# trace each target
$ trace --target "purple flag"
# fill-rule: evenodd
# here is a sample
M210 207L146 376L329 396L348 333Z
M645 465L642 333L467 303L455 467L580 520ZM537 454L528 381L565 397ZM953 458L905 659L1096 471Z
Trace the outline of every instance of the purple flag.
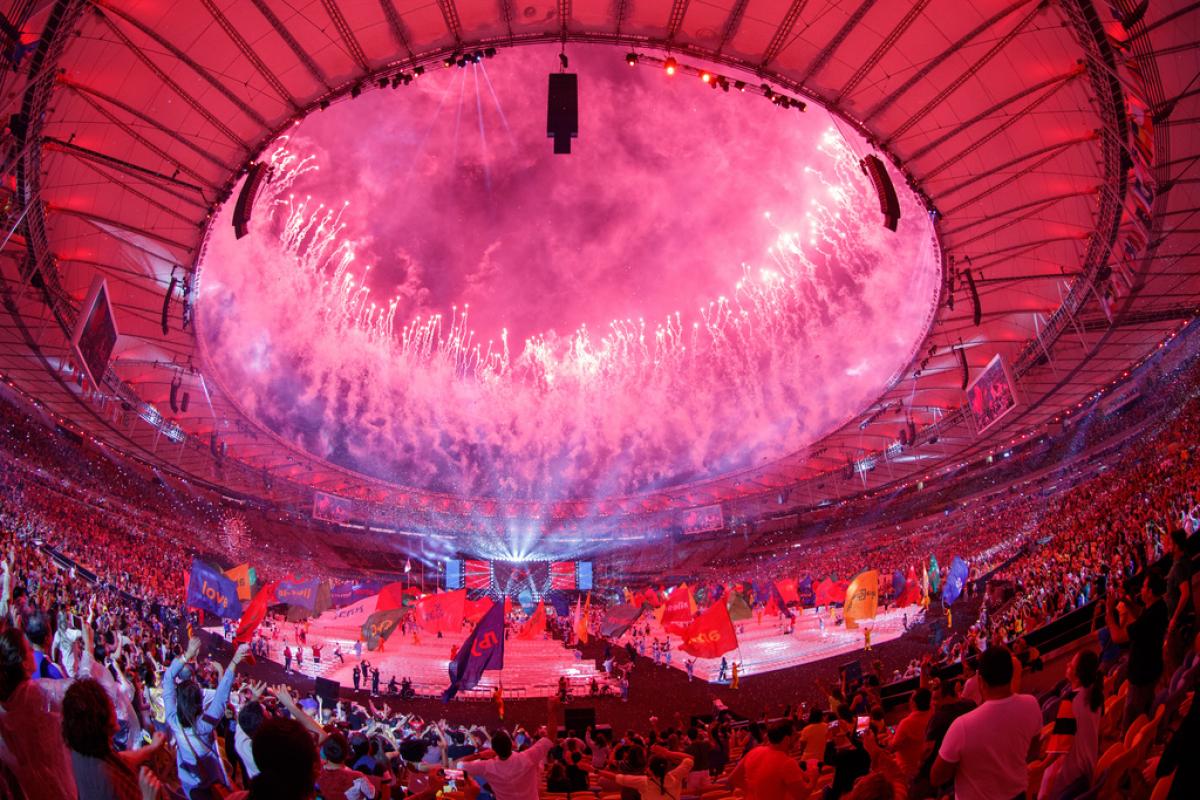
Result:
M478 684L485 670L503 668L505 626L504 621L504 603L495 603L479 622L463 644L456 659L449 666L450 685L443 695L443 701L448 702L461 690L470 690Z

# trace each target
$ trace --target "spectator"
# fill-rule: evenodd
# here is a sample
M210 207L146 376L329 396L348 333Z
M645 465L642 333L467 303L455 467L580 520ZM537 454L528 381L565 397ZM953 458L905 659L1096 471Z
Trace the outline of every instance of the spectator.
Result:
M1163 598L1165 583L1162 577L1153 572L1148 572L1142 581L1141 596L1145 609L1134 619L1130 619L1129 601L1121 601L1122 610L1118 610L1116 593L1110 593L1107 598L1107 621L1113 640L1119 644L1128 644L1129 657L1127 675L1129 686L1126 698L1123 725L1124 730L1141 714L1149 714L1152 709L1156 687L1164 671L1163 651L1168 624L1168 610Z
M1089 649L1077 652L1068 665L1067 676L1071 689L1070 693L1061 701L1047 752L1062 754L1045 771L1038 796L1040 800L1052 800L1074 796L1087 790L1098 758L1101 715L1104 702L1103 681L1098 653Z
M921 764L928 726L932 715L932 696L929 688L919 687L910 697L909 712L897 725L895 734L891 742L891 748L901 772L909 778L915 776Z
M803 749L802 758L806 763L808 769L819 769L825 757L825 752L828 741L829 729L822 712L819 708L815 707L809 712L808 723L800 732L800 738Z
M935 787L953 782L956 800L986 800L992 798L1014 798L1025 793L1028 781L1026 764L1041 727L1041 711L1036 699L1030 695L1012 694L1013 658L1007 647L993 646L980 656L980 674L984 703L978 708L958 718L950 725L931 772L931 781Z
M69 750L79 800L138 800L141 796L138 778L139 769L159 750L165 740L163 732L156 733L150 745L141 749L117 753L113 748L113 738L118 729L117 716L112 701L98 681L88 678L71 683L62 701L63 737Z
M559 705L555 697L548 699L548 712L547 735L534 743L525 751L514 753L512 740L506 732L498 731L493 734L491 756L486 753L469 756L462 763L462 770L473 778L485 780L497 800L537 800L539 771L542 762L557 741L558 722L557 718Z
M744 756L730 776L729 782L734 788L741 789L746 800L800 800L807 797L814 782L790 754L794 738L794 730L791 722L782 722L772 727L767 734L768 745L756 747Z
M320 749L322 764L317 783L322 798L326 800L373 800L376 795L376 789L372 782L361 773L346 766L345 763L350 754L349 742L342 733L333 733L326 738Z
M642 775L615 774L610 772L601 773L601 777L614 781L619 786L636 790L642 800L673 800L682 796L685 782L693 767L693 759L685 753L670 751L664 747L656 745L650 748L651 756L646 765L646 774Z
M315 744L307 729L297 720L280 718L265 721L256 732L253 742L253 757L261 772L252 780L249 791L235 792L227 800L309 800L315 796L315 788L320 766Z

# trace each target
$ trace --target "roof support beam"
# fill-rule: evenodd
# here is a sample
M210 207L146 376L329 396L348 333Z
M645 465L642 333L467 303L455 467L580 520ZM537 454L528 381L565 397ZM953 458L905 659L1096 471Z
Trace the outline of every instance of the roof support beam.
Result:
M759 67L765 67L779 55L787 44L787 41L808 0L792 0L790 7L777 28L764 53Z
M312 57L300 44L270 7L265 0L251 0L256 8L293 52L314 79L328 90L330 86L327 77Z
M746 10L749 0L736 0L722 29L721 36L715 49L715 53L721 53L723 49L735 35Z
M833 100L834 105L840 104L841 100L852 93L889 51L919 16L931 0L916 0L899 23L894 27L866 61L862 63Z
M156 181L169 185L190 190L202 196L201 188L132 162L52 137L43 137L43 143L51 148L63 151L84 159L105 164L116 168L127 174L149 181ZM188 201L196 203L194 199ZM186 199L180 196L181 201Z
M1093 186L1085 189L1069 192L1024 203L1001 211L993 212L952 228L941 230L942 238L948 237L981 224L994 221L1032 208L1035 213L1066 199L1083 196L1095 195L1099 188ZM1006 224L979 235L984 236L998 231L1009 224ZM1022 215L1018 220L1024 219L1026 215ZM972 239L957 245L968 243ZM977 283L981 279L975 278Z
M1041 11L1044 6L1040 2L965 71L959 75L891 134L884 144L886 145L899 139L931 111L939 106L976 74L1026 28ZM873 109L872 114L877 112Z
M1031 0L1016 0L969 32L930 60L918 71L869 110L863 118L863 123L868 122L921 82L927 75L964 47L1015 11L1033 1Z
M363 72L368 72L370 68L365 54L352 29L348 23L336 0L322 0L322 4L338 32L352 58Z
M78 157L85 166L106 180L114 187L130 193L140 198L145 202L186 224L196 225L204 219L198 214L196 218L189 217L155 199L134 187L131 182L121 180L89 159L72 153ZM192 205L202 207L193 200L189 201Z
M407 29L402 20L397 10L393 0L379 0L381 10L387 22L389 31L396 42L406 53L409 59L413 59L414 55L411 46Z
M108 12L120 18L140 31L146 36L165 49L175 58L184 63L244 114L264 129L269 127L267 120L202 65L197 62L186 53L135 17L110 5L104 0L92 0ZM110 20L110 26L116 27Z
M86 211L51 205L47 209L52 213L77 217L94 223L123 229L189 253L193 251L193 246L166 237L149 230L118 220L91 213Z
M1099 135L1094 131L1087 135L1042 147L1028 153L1023 154L975 175L945 190L941 190L936 193L938 200L966 188L978 186L980 180L1002 172L1025 161L1048 153L1055 155L1064 150L1078 144L1094 141ZM1038 165L1045 162L1038 161ZM992 190L988 189L984 194Z
M691 0L673 0L672 6L667 26L667 42L672 43L680 29L688 7Z
M132 53L166 86L174 92L207 121L215 129L245 152L249 152L249 145L218 118L206 107L171 78L139 47L106 15L97 10L100 17L125 46Z
M1027 87L987 108L932 141L908 156L906 160L911 161L919 159L970 128L1010 105L1048 87L1052 89L1016 114L1006 117L1002 125L984 137L983 141L989 140L1050 97L1060 88L1074 78L1084 73L1084 68L1080 66L1065 74L1052 77ZM924 176L925 180L945 168L944 164ZM961 155L946 160L948 163L958 159Z
M190 145L194 151L204 156L224 170L223 165L208 152L196 146L185 137L179 136L177 132L163 126L125 104L82 86L64 80L63 84L74 91L85 102L112 123L120 128L131 138L169 163L174 165L177 171L185 173L212 191L217 191L217 187L191 168L174 159L164 150L137 132L129 125L98 102L97 97L110 101L166 134L177 140Z
M850 34L859 24L877 0L861 0L859 5L834 36L813 60L801 79L801 84L805 84L824 67L832 56Z
M452 35L456 44L462 44L462 39L461 34L462 30L457 8L454 0L437 0L437 4L442 15L447 28Z
M296 100L278 78L215 3L215 0L203 0L205 7L213 18L239 50L253 65L260 75L272 88L284 103L291 107L293 111L299 111L300 107Z

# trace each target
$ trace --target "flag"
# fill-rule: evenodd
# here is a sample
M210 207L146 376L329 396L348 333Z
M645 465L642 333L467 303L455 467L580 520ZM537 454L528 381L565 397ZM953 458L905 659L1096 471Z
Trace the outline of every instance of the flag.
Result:
M405 607L412 604L409 600L408 589L400 582L393 582L382 586L378 593L378 609L383 610ZM417 597L421 594L417 590Z
M315 578L307 581L288 580L279 582L276 594L278 603L301 607L311 611L316 608L318 597L319 583Z
M724 604L715 603L691 623L682 634L683 642L681 648L687 653L698 658L716 658L738 647L736 634L729 611Z
M661 619L662 625L669 630L672 626L680 628L684 627L691 622L695 614L695 603L687 584L684 583L674 589L668 597L664 605L665 610Z
M461 690L470 690L478 684L485 670L503 668L505 631L503 607L496 603L475 627L462 646L455 661L451 663L449 669L450 685L443 694L443 701L448 702Z
M798 586L798 594L802 605L808 607L816 605L816 597L811 576L807 576L801 580Z
M233 641L235 646L250 642L255 632L265 618L269 606L276 604L275 594L279 582L272 582L260 588L247 605L239 620L237 630Z
M584 644L588 644L588 638L587 617L590 611L590 591L587 596L587 601L581 612L577 602L575 628L576 635L579 641Z
M734 593L730 595L727 609L730 619L734 621L739 621L749 619L753 617L753 612L743 597L739 594Z
M546 627L546 614L543 602L540 600L534 612L522 627L517 636L518 639L525 640L533 640L541 638L545 631Z
M421 598L414 607L414 620L427 632L457 633L461 630L464 617L466 598L466 589L461 589L456 591L439 593ZM502 614L503 607L499 606Z
M778 616L781 612L774 593L772 593L763 612L769 616Z
M858 620L875 618L877 609L879 574L877 570L869 570L858 574L849 585L846 594L844 609L844 616L846 629L854 629Z
M313 609L314 613L318 615L333 607L331 588L329 581L321 581L318 586L315 603Z
M781 599L785 605L788 603L800 603L797 581L791 578L780 580L775 582L775 586Z
M337 629L341 631L353 631L355 637L368 619L379 610L388 610L379 607L379 595L377 594L361 599L353 604L329 611L322 619L328 624L331 629Z
M491 608L494 603L490 598L485 596L475 600L467 599L464 604L464 619L473 624L477 623Z
M940 586L941 578L939 566L935 555L930 557L930 562L929 573L931 596L938 593Z
M565 597L558 593L551 593L550 598L551 604L557 617L566 618L570 616L571 612L569 602Z
M901 596L897 599L896 604L900 606L905 606L915 604L919 602L921 598L921 586L917 578L914 567L910 566L908 572L905 582L905 586Z
M815 606L825 606L833 602L833 592L834 586L833 581L827 577L816 584L814 595L815 595Z
M623 635L637 620L642 612L642 607L634 604L622 604L610 609L606 615L601 625L600 631L603 636L612 639L616 639Z
M921 601L922 605L928 605L930 594L930 578L927 566L923 563L922 566Z
M904 574L898 569L894 571L892 578L892 595L896 602L898 602L904 591L906 583Z
M219 617L233 619L240 617L242 613L242 606L238 597L237 584L214 567L198 559L193 559L187 585L187 607L210 612Z
M340 608L356 603L361 600L378 594L383 587L379 581L348 581L333 585L330 590L331 600L334 606Z
M957 555L953 560L948 572L942 595L942 603L948 606L954 603L961 594L968 575L969 569L967 563Z
M846 598L850 583L844 580L834 581L830 593L830 601L836 603L845 603Z
M255 571L247 562L225 571L224 575L234 581L237 586L237 594L239 601L246 602L250 600L252 595L252 588L256 580Z
M411 573L412 569L411 560L410 558L406 558L404 569L405 574Z
M399 608L394 608L374 612L361 627L361 636L366 645L368 650L376 650L382 641L386 641L394 631L400 621L409 613L409 609Z

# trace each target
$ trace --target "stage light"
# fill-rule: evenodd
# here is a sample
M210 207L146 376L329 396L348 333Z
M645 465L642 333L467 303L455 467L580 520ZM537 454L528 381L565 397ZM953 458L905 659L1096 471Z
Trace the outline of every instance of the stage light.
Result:
M425 70L424 66L418 66L414 68L413 73L414 77L418 77L423 74Z
M734 85L736 89L740 92L745 92L746 86L745 82L741 80L737 80Z
M674 75L678 67L678 63L674 57L668 57L663 63L663 67L668 75Z
M350 94L352 98L356 98L360 96L362 91L362 83L356 83L351 87Z
M711 83L713 79L712 74L706 71L702 71L700 76L701 80L705 83Z
M443 64L447 68L452 66L457 62L457 57L455 54L451 54L444 59Z
M637 66L639 62L639 58L638 54L634 52L631 52L625 55L625 60L628 66L633 67Z
M483 50L484 56L489 59L494 58L497 52L495 47L488 47Z
M389 81L387 77L381 77L378 81L378 85L380 89L387 88Z

